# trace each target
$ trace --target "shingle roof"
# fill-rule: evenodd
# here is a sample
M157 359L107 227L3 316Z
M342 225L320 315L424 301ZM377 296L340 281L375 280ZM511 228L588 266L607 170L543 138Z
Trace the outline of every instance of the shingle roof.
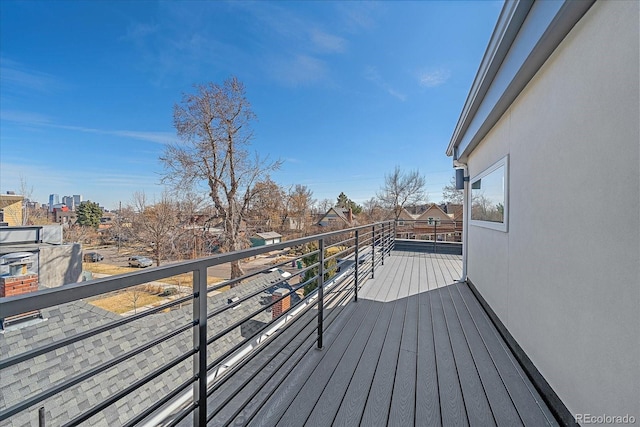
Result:
M153 315L81 341L0 371L0 408L5 409L98 365L191 322L191 303L179 309ZM192 349L192 330L188 330L98 375L78 384L11 418L8 424L17 426L38 425L37 408L44 405L47 425L60 425L143 377L158 367ZM0 355L4 359L122 318L120 316L93 306L84 301L77 301L41 311L46 321L16 330L9 330L0 336ZM107 426L123 424L158 400L192 375L192 360L189 358L167 372L116 403L91 419L92 426ZM228 298L235 296L243 297L260 289L266 289L281 277L278 272L257 275L252 280L225 292L210 296L208 300L208 311L225 306ZM209 338L260 308L261 293L240 304L236 309L230 309L208 320ZM241 328L237 327L208 347L208 364L232 347L242 341ZM260 322L267 322L272 316L264 311L252 318Z

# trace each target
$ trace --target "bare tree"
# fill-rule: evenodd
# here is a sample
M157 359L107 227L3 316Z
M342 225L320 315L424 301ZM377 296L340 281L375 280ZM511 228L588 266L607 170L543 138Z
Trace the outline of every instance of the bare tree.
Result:
M135 215L132 207L128 206L122 207L122 203L119 203L119 207L117 213L114 218L108 231L104 237L105 240L110 241L115 241L117 246L117 252L119 253L123 242L128 241L131 236L132 226L132 222Z
M176 233L177 223L176 209L175 204L167 193L163 193L160 202L150 204L147 200L146 196L144 192L135 192L133 201L136 214L134 218L133 229L138 241L152 247L154 260L158 266L170 248L173 239Z
M443 200L445 203L458 204L463 204L463 191L456 188L456 184L455 177L452 177L449 184L443 187Z
M255 117L245 93L244 85L236 77L231 77L221 85L212 83L195 86L195 93L184 95L181 103L174 106L174 125L182 143L168 146L161 159L167 170L164 180L172 182L183 188L190 188L194 185L204 184L213 203L223 220L224 230L221 242L225 250L232 251L241 249L247 245L246 239L242 237L241 225L246 215L251 201L255 195L255 183L267 173L280 167L281 161L270 162L259 157L257 153L252 156L248 150L253 134L250 126ZM231 266L231 278L236 278L243 274L239 261L234 261Z
M316 207L318 213L326 213L330 208L334 206L333 200L326 198L317 202Z
M310 225L310 216L312 207L315 202L313 198L313 191L304 185L296 184L295 186L289 189L286 199L286 217L282 218L284 222L287 218L292 218L295 222L295 229L298 231L303 231Z
M383 207L380 201L377 198L373 197L364 202L362 206L362 215L365 221L370 222L374 222L381 221L388 217L389 213L388 210Z
M77 224L69 224L69 226L63 228L63 238L66 243L72 243L70 242L80 243L84 243L88 240L95 235L95 230L91 227L84 226Z
M138 302L142 295L143 291L143 290L142 286L136 286L129 288L126 292L126 294L129 300L132 304L132 307L134 311L134 314L137 314L137 306Z
M213 213L206 205L206 198L199 194L191 191L181 191L175 193L172 198L175 200L176 212L175 211L176 222L173 231L173 237L167 247L167 252L171 254L174 259L195 259L201 256L204 250L207 234L207 223L213 217Z
M253 190L254 196L250 202L249 214L259 228L266 227L273 229L280 226L283 221L282 217L285 210L285 190L268 176L263 180L256 183Z
M397 220L405 206L427 201L427 196L424 189L426 181L424 177L420 175L418 170L406 172L402 171L398 165L391 174L385 176L385 182L377 196L385 206L393 211L395 220Z
M28 185L25 177L21 173L20 178L20 193L23 197L23 206L22 225L28 225L29 223L30 211L29 207L30 203L30 199L32 196L33 191L33 187Z

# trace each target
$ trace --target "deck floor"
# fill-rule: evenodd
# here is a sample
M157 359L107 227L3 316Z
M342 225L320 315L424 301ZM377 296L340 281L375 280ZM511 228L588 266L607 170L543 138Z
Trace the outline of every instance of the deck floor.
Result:
M326 325L323 350L315 349L315 322L311 321L286 330L214 392L208 400L208 411L213 417L208 425L301 426L342 426L479 425L558 425L553 416L520 367L467 285L454 282L461 276L461 261L459 256L394 251L376 271L376 277L363 285L357 303L337 304L325 312Z

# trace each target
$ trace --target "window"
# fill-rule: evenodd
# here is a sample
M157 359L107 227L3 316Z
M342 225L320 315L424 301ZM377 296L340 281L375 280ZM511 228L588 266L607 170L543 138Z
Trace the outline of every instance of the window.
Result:
M508 157L504 157L493 165L472 179L471 180L471 220L469 224L507 232L508 208Z

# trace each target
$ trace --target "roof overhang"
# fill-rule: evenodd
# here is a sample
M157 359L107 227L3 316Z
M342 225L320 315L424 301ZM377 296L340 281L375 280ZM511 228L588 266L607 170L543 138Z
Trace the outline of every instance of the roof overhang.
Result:
M466 161L467 156L487 134L574 26L591 7L595 0L576 1L572 0L542 1L526 0L505 1L497 23L465 103L446 152L447 156L453 156L454 160Z

